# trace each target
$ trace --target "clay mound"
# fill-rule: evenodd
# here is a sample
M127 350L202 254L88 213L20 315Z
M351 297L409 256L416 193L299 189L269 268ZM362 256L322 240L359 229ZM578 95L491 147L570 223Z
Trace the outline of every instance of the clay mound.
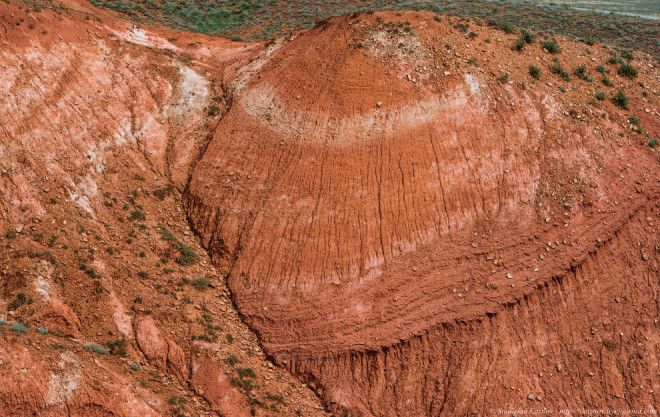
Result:
M551 95L504 86L478 71L442 67L439 63L455 55L438 44L456 33L453 27L420 17L414 27L405 19L370 16L355 20L337 20L302 35L285 45L244 90L222 123L193 176L189 196L190 216L213 252L232 264L232 284L239 306L273 352L314 353L390 345L443 322L472 318L496 309L501 301L510 301L565 270L593 249L597 239L615 231L641 201L624 199L636 185L631 180L614 189L608 183L618 175L618 167L609 164L608 146L586 125L567 127L561 106ZM643 167L655 163L643 149L631 150L639 160L627 177L638 178ZM614 200L627 200L615 216L600 209ZM547 243L570 240L546 254ZM501 259L494 271L490 259Z
M334 19L289 41L244 85L193 173L185 204L192 223L216 263L229 268L229 282L237 305L270 354L317 388L332 411L354 415L439 415L450 397L452 415L464 415L471 409L464 400L478 394L479 386L469 376L484 366L505 371L500 362L518 359L494 356L484 362L476 359L487 332L505 332L502 327L449 330L457 323L479 323L501 313L509 321L510 308L592 262L591 270L606 271L607 258L592 259L601 246L628 230L631 219L637 222L657 204L658 182L648 181L658 158L639 144L622 146L628 135L612 119L613 107L604 106L607 111L573 108L578 95L563 97L551 83L530 85L526 67L540 59L513 53L509 41L495 44L472 39L443 20L428 14L380 14ZM589 292L576 292L575 301L588 310ZM568 56L578 56L579 45L562 43ZM452 353L451 339L470 346ZM529 331L514 337L535 344ZM516 382L531 377L517 368ZM540 303L532 317L553 305ZM570 320L580 320L580 313L565 311ZM504 397L483 404L506 405ZM500 77L505 62L510 81ZM559 326L545 322L549 333ZM478 56L482 66L470 64ZM604 60L605 51L594 53Z

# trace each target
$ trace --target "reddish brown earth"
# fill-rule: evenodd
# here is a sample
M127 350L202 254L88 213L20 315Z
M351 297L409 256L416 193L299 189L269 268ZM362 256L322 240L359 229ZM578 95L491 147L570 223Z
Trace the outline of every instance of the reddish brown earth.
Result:
M482 34L475 41L429 14L375 15L333 20L286 43L237 96L193 174L185 203L192 223L217 265L230 268L229 283L240 311L278 363L308 381L337 415L482 415L500 408L527 406L530 393L540 407L654 407L658 396L652 392L657 375L657 238L655 224L658 209L657 154L639 144L639 138L621 126L621 115L609 102L595 108L584 103L591 86L577 83L582 91L561 94L556 86L529 80L527 64L550 60L535 45L521 55L509 49L514 37L487 45ZM561 42L572 65L605 61L605 51ZM651 89L657 89L657 72L644 69ZM509 72L509 83L496 81L501 72ZM657 115L644 124L657 131ZM478 65L465 63L474 56Z
M455 25L458 21L425 13L384 13L336 18L273 44L245 44L164 29L136 28L81 2L67 11L30 11L9 3L0 7L0 147L1 313L9 323L27 323L27 334L2 326L0 415L223 415L327 415L356 416L448 416L516 414L512 409L598 409L657 410L658 372L658 154L626 119L633 114L650 137L658 137L658 63L636 51L637 80L619 77L613 64L607 67L615 87L601 86L594 68L608 59L609 50L560 39L562 64L569 70L583 63L596 80L565 82L547 70L553 59L536 42L517 53L510 48L517 37L471 23L474 39ZM621 87L630 99L629 111L595 99L597 89L611 95ZM100 355L90 351L90 343L105 345L123 337L126 355ZM193 261L182 260L181 243L198 253ZM529 64L541 67L542 78L535 82L527 73ZM189 284L204 275L211 286Z

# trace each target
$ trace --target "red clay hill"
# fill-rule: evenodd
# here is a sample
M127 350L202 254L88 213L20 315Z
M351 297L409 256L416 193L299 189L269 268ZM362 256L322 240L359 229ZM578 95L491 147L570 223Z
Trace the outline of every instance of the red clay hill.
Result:
M275 361L307 380L337 415L482 415L489 410L525 405L561 407L650 406L657 397L651 390L655 372L657 265L642 258L656 253L658 239L652 226L658 210L657 156L615 118L614 104L587 106L585 95L595 87L577 79L578 91L562 93L558 85L530 79L527 66L551 60L536 44L523 54L512 51L509 39L487 32L474 39L430 14L377 14L331 20L294 38L281 47L240 90L193 173L184 203L192 224L216 264L230 269L229 282L237 307ZM567 42L562 55L574 65L605 61L604 52Z
M11 4L0 5L0 93L0 181L1 277L0 415L229 416L466 416L513 415L520 409L621 409L658 409L658 215L660 210L657 151L646 144L658 135L658 63L640 51L631 62L639 74L633 79L618 74L609 49L558 38L562 53L550 54L538 40L517 51L512 46L518 37L476 23L419 12L384 12L334 18L274 43L240 43L165 29L137 28L87 4L75 2L66 10L31 10ZM611 99L621 89L628 100L625 110ZM603 85L596 67L602 64L612 86ZM563 79L550 70L561 67L571 79ZM540 68L540 80L530 76L530 66Z

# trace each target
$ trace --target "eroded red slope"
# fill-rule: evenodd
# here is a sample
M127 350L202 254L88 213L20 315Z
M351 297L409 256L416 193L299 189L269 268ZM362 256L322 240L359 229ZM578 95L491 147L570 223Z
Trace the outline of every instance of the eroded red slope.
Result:
M193 173L185 202L190 220L218 266L228 267L233 298L250 326L256 330L267 352L316 387L333 412L350 415L484 415L487 411L537 401L552 407L653 406L657 398L651 387L657 370L656 350L657 236L655 226L658 207L657 158L622 121L628 116L610 103L587 105L597 87L577 79L575 89L562 94L550 74L545 82L534 82L527 74L528 64L551 65L551 58L534 44L521 54L510 50L514 37L483 29L475 40L432 14L378 14L333 20L287 42L242 87ZM658 89L653 61L642 57L642 85L614 76L626 90L653 135L657 130L657 116L640 111L657 105L654 96L640 94ZM562 40L564 65L606 62L608 51Z

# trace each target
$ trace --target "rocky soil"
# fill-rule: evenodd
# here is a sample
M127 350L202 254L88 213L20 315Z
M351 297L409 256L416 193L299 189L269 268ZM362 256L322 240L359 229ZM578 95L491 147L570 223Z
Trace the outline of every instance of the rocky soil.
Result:
M515 414L515 408L657 410L658 338L658 152L649 145L660 134L658 106L660 83L656 60L642 52L634 51L635 79L617 73L625 59L610 63L613 50L560 38L561 53L551 54L538 39L518 51L512 47L520 35L430 13L387 12L335 18L273 43L237 43L219 38L132 25L80 1L40 10L16 3L0 4L0 314L0 415L139 416L155 415L289 416L449 416ZM625 109L611 100L620 89L629 100ZM540 68L540 79L530 76L530 65ZM569 79L550 71L560 65Z

